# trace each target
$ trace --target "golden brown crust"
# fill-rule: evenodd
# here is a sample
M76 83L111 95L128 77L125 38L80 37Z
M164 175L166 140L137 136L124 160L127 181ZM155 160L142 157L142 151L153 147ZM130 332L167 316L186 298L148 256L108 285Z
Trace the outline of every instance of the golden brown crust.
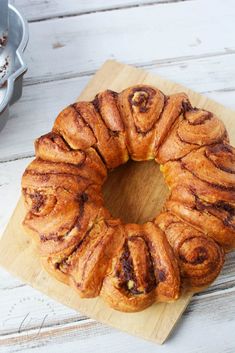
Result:
M75 108L74 105L70 105L61 112L56 119L53 128L53 132L60 134L72 149L77 150L83 150L88 148L92 146L96 143L96 139L91 129L84 120L83 118Z
M235 177L234 170L235 152L233 148L227 144L218 144L207 146L193 151L183 158L178 162L168 162L162 168L163 172L166 177L166 181L172 190L171 196L165 207L172 212L197 228L205 232L228 250L235 246Z
M118 99L119 107L125 127L126 133L126 144L131 158L135 160L142 160L153 159L155 155L155 127L156 123L159 119L164 108L166 98L162 92L152 87L144 85L137 85L139 86L130 87L119 94Z
M208 146L192 152L191 154L182 159L183 166L188 170L192 172L195 176L204 181L210 184L229 190L233 190L235 187L235 149L227 144L215 144L217 145Z
M72 283L81 297L94 297L99 295L103 282L103 280L111 264L112 259L120 250L123 239L123 230L119 221L111 220L106 220L95 224L77 251L69 264L72 268L69 271Z
M156 217L155 222L165 233L169 242L172 247L177 258L180 269L181 277L183 284L186 288L190 287L193 291L200 290L201 287L207 286L217 277L224 263L224 250L214 241L206 236L207 235L197 230L184 222L169 212L164 212Z
M224 250L228 251L235 247L235 149L228 144L228 135L222 122L213 114L202 109L193 108L186 94L181 92L167 97L155 87L144 85L136 85L118 93L108 90L97 94L93 102L78 102L64 109L57 117L51 132L37 139L35 143L36 159L27 167L22 178L22 190L27 210L27 214L23 223L25 228L38 245L43 265L49 273L59 280L74 287L80 296L88 298L100 295L109 305L118 310L130 312L142 310L155 302L177 300L181 290L200 290L211 283L218 276L224 261ZM129 157L135 160L155 159L161 166L166 182L171 190L171 194L164 207L165 211L155 218L153 222L148 222L143 225L129 224L125 225L119 220L113 218L105 207L102 194L102 186L107 176L107 171L127 161Z
M125 133L125 129L124 126L117 103L118 95L115 91L107 90L105 91L97 94L93 102L92 102L96 110L100 115L106 126L109 130L114 132ZM124 145L124 150L126 150L126 148Z
M190 109L183 112L170 131L167 138L159 148L156 158L157 162L162 164L170 161L179 159L186 155L191 151L198 149L201 146L227 141L227 134L223 123L213 114L204 110L186 108Z
M75 244L69 246L63 251L43 257L43 264L47 271L51 273L59 280L65 283L69 283L74 287L81 297L94 297L99 295L103 280L104 277L110 267L113 257L120 251L124 237L123 228L119 220L109 220L102 218L97 218L82 234Z
M53 132L51 132L42 136L35 141L35 153L40 159L44 160L61 163L68 163L78 165L84 162L86 156L84 152L80 150L75 151L71 149L61 136Z
M173 125L177 120L182 113L188 109L192 108L191 107L189 100L186 94L184 93L178 93L167 97L165 104L164 110L163 110L159 120L158 120L156 124L155 139L155 156L158 154L156 153L166 138Z
M179 187L173 190L170 199L166 202L165 207L168 210L196 228L205 232L207 236L211 237L227 250L234 248L235 244L234 214L234 207L222 201L212 204L204 202L198 198L191 190L183 187Z
M77 110L82 117L86 123L91 129L96 139L94 146L97 150L104 161L108 168L114 168L121 164L126 162L129 158L128 153L126 149L125 142L122 135L111 130L106 126L99 113L95 108L94 104L87 102L79 102L74 104L75 109ZM110 105L110 111L112 108Z
M166 182L171 191L179 186L184 186L190 189L201 199L207 202L213 203L220 200L233 204L235 199L235 190L231 189L224 188L220 188L217 184L211 184L203 180L195 175L193 168L191 171L185 168L185 165L180 161L171 161L161 166L161 170L163 173Z
M180 282L177 262L175 260L170 246L161 230L150 222L143 225L129 224L125 226L125 241L121 250L113 261L112 271L105 277L102 289L101 296L115 309L127 312L142 310L155 301L169 301L177 299L179 295Z

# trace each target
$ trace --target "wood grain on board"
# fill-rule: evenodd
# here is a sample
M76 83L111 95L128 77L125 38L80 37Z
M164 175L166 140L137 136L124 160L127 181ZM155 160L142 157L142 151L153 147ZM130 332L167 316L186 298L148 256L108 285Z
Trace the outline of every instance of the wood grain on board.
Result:
M0 264L10 272L56 300L102 322L106 323L135 335L161 343L165 341L190 300L191 294L184 295L177 302L170 304L156 304L142 312L131 314L119 313L107 307L100 298L94 299L79 299L78 295L72 289L50 277L42 268L34 245L29 237L22 231L21 222L25 213L21 199L0 242ZM161 175L158 166L153 162L137 163L132 162L112 172L104 190L106 202L114 214L123 216L126 221L135 221L140 223L152 218L160 208L166 197L167 191L163 184ZM153 84L167 94L184 91L188 94L193 105L213 111L224 121L229 132L233 144L235 140L234 112L207 98L177 84L149 74L144 71L112 61L107 61L88 84L78 100L88 100L93 98L96 93L107 88L119 91L131 85L139 83ZM138 197L140 202L141 207L138 207ZM120 184L117 180L121 180Z

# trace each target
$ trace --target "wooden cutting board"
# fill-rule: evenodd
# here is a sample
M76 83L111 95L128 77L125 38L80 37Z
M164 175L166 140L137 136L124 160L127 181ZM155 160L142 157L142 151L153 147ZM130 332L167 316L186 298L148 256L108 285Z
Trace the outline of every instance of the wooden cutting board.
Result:
M190 301L192 294L184 294L176 303L166 304L156 304L139 313L121 313L108 308L101 298L91 299L80 299L72 289L49 276L42 268L36 249L29 236L24 233L21 224L25 214L22 198L18 203L0 242L0 265L11 273L32 286L58 301L85 314L90 317L129 333L160 343L165 341ZM165 186L157 164L152 161L143 163L129 162L125 165L118 168L111 173L104 187L104 192L106 204L114 215L120 217L127 222L137 222L142 223L153 218L161 208L167 196L168 192ZM91 80L79 98L79 100L91 100L97 92L108 88L114 90L119 91L131 85L142 83L151 84L157 87L167 94L183 91L188 94L193 105L212 111L224 121L229 132L231 142L235 143L235 126L234 121L235 113L219 104L199 94L179 85L135 68L112 61L107 61Z

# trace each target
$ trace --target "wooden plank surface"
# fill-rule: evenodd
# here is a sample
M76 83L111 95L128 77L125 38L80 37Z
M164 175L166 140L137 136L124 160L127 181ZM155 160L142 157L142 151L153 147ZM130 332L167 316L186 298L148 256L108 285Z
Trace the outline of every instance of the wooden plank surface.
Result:
M73 77L88 73L94 73L106 59L115 59L128 64L146 65L181 60L185 58L190 59L194 57L228 54L234 53L235 47L234 26L235 8L233 0L222 1L218 0L196 0L137 7L119 11L101 12L64 18L58 18L47 21L29 23L30 39L25 56L29 67L25 83L30 84ZM208 31L208 21L211 25Z
M7 353L18 352L45 353L81 351L85 353L95 352L126 353L133 350L139 353L144 351L174 353L213 353L235 353L235 337L233 333L235 324L235 309L234 305L235 287L235 253L231 253L221 275L209 289L195 297L184 314L179 328L163 348L119 332L103 325L89 322L89 328L84 320L79 323L80 317L78 313L63 306L17 280L0 268L0 308L1 312L0 329L0 352ZM185 85L235 110L234 37L230 37L230 45L222 47L229 32L233 33L235 29L235 22L223 15L217 29L211 22L216 12L224 14L226 8L233 12L234 6L232 1L217 2L212 0L203 1L193 0L194 5L201 13L199 17L189 10L189 5L183 2L164 0L150 6L156 23L163 12L159 10L159 6L167 7L165 14L177 12L177 16L173 16L171 25L161 26L162 43L154 42L156 49L153 57L152 42L145 40L145 31L138 31L139 41L132 41L123 54L124 60L146 68L152 72ZM34 64L27 73L29 80L24 83L32 85L24 88L22 100L12 107L9 122L0 136L0 161L12 161L0 164L0 233L2 233L13 210L15 201L19 196L21 175L29 159L21 159L25 156L33 154L33 138L49 130L56 115L61 108L75 99L88 81L90 76L99 65L91 52L83 54L83 61L93 60L94 68L87 73L84 69L84 65L78 65L76 60L70 62L71 78L68 76L66 64L61 69L60 81L55 74L44 49L43 65L48 65L52 69L48 78L50 82L45 82L45 78L34 80ZM41 20L63 16L63 26L66 28L72 14L79 21L83 13L90 12L87 21L94 23L94 30L86 32L88 42L93 44L94 31L102 29L102 22L95 12L107 10L121 15L127 1L121 0L100 1L67 0L66 2L54 0L14 0L15 5L24 12L30 21ZM191 16L186 30L193 43L199 47L196 51L194 46L188 48L189 55L181 56L172 51L172 57L165 57L161 47L172 45L166 39L171 32L174 36L180 19L176 7L180 6L181 18ZM195 40L199 35L195 21L206 32L212 44L216 41L221 49L218 53L211 45L206 53L200 50L200 43ZM99 38L106 41L107 36L116 38L118 30L122 33L123 21L112 25L111 21L107 31L103 31ZM66 52L56 47L59 59L67 64L67 57L75 53L71 44ZM130 61L141 42L145 52L144 61ZM53 306L55 313L49 312L43 324L39 313L48 305ZM141 24L148 28L148 21L145 17L146 13L141 11L141 5L139 0L141 15L136 18L136 25L141 18ZM74 29L70 26L69 38L78 35L78 31L83 31L83 22ZM41 22L53 35L54 29L53 20ZM129 16L134 20L135 8L127 4ZM116 41L110 45L115 59L119 54L116 48ZM133 28L129 27L125 34L127 39L133 37ZM157 25L152 28L152 38L157 37L159 29ZM32 59L37 63L40 47L35 45L36 52ZM101 50L105 58L110 57L106 46L102 46ZM28 328L30 321L35 322L33 336ZM40 34L35 31L35 37L30 32L30 41L36 41ZM23 325L23 332L18 333L21 323L27 315ZM1 347L1 342L8 336L7 344ZM118 3L118 9L110 9L114 3ZM49 333L58 329L56 336ZM183 45L179 38L179 49ZM224 21L229 29L225 30ZM100 4L106 8L99 9ZM91 6L88 10L82 7ZM74 54L79 55L79 50Z
M80 1L74 0L66 0L66 2L62 1L54 0L47 1L43 0L35 0L31 1L25 0L11 0L10 2L14 5L18 6L22 11L29 21L35 21L55 18L56 17L62 16L62 17L74 15L80 15L93 12L102 11L115 10L139 6L155 4L164 3L168 3L178 1L176 0L108 0L84 0ZM179 0L184 1L186 0Z
M24 216L25 211L21 200L17 207L4 235L1 241L0 264L12 273L43 292L63 303L103 322L131 333L160 343L164 342L187 305L192 295L183 295L179 300L172 304L156 304L140 313L128 314L119 313L107 307L100 298L91 300L79 299L76 293L70 288L52 278L42 270L36 250L29 237L25 235L21 227L21 222ZM143 207L138 209L133 213L130 208L128 216L132 217L131 221L137 221L141 222L153 217L160 208L167 194L167 190L163 188L160 174L155 163L151 162L139 164L134 162L126 169L121 169L116 177L111 177L105 187L106 202L111 208L113 212L117 212L119 216L123 216L122 212L128 212L127 208L124 210L119 206L125 204L125 199L133 196L133 190L140 189L142 193L134 193L139 197L145 198L141 203ZM193 105L213 111L224 120L229 129L231 138L235 142L235 127L233 123L234 112L204 97L181 86L157 77L152 76L146 72L111 61L108 61L88 84L86 88L80 96L80 100L89 100L99 91L107 88L119 91L128 86L140 82L156 85L167 94L183 91L187 92ZM119 190L115 182L121 179L126 186L125 191L117 200L114 190ZM140 185L132 184L133 174ZM144 183L144 175L149 176L148 183ZM131 169L132 179L128 178L129 167Z

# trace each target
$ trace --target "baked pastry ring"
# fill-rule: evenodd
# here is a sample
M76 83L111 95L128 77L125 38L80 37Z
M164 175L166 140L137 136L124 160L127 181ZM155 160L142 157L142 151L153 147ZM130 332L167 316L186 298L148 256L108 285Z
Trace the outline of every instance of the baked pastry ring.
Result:
M35 143L36 159L27 167L22 178L22 191L28 213L23 222L27 231L34 236L40 247L40 255L46 270L58 279L74 287L80 296L88 298L100 295L109 305L118 310L129 312L142 310L155 302L176 300L180 295L182 288L193 291L200 290L211 283L218 275L224 263L224 253L235 247L235 149L230 146L225 126L213 113L192 107L186 94L182 93L167 96L153 86L137 85L118 93L108 90L98 94L92 102L77 102L66 108L58 115L51 132L37 139ZM126 162L129 158L139 161L152 159L161 164L161 169L171 192L162 212L153 220L142 225L124 223L119 219L114 219L104 205L101 189L109 170Z

